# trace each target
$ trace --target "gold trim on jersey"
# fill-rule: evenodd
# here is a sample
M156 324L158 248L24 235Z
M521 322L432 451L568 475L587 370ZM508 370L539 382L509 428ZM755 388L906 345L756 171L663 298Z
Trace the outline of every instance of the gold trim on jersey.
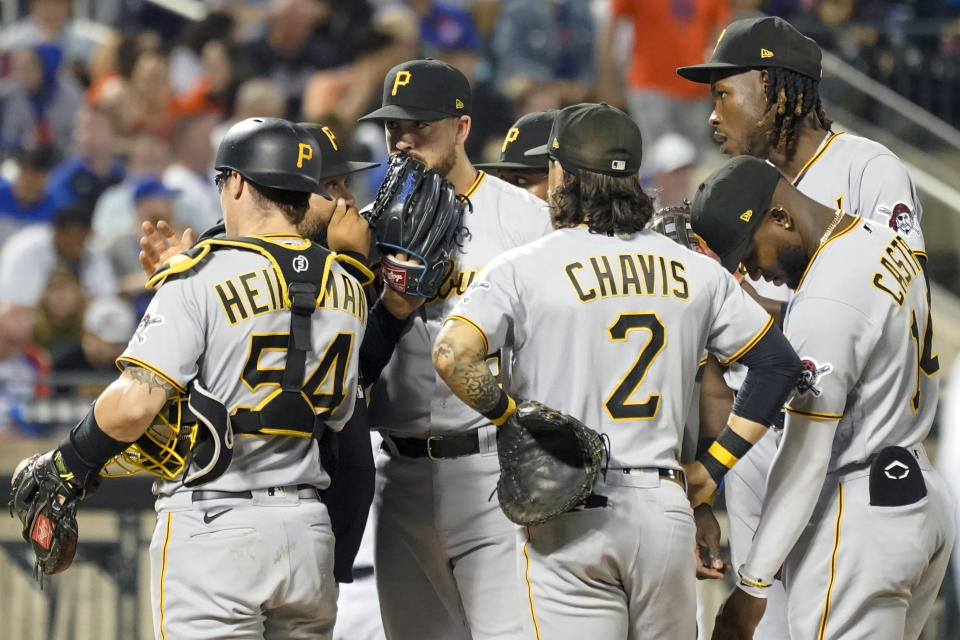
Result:
M768 318L763 327L742 347L726 360L721 362L721 364L726 365L736 361L752 348L769 330L774 323L772 317L768 315Z
M165 622L164 602L165 598L165 576L167 564L167 551L171 535L172 521L172 513L168 511L167 516L166 530L162 552L161 573L160 571L159 601L160 617L159 626L161 637L166 640L166 636L164 628Z
M472 320L462 315L453 314L444 319L444 324L452 319L460 321L470 326L475 329L482 339L484 351L485 354L490 354L489 341L483 329Z
M467 197L472 196L474 192L478 189L480 185L483 181L486 175L486 173L482 170L478 170L478 174L471 186L467 190L463 195Z
M796 177L792 181L792 185L796 187L809 169L815 162L819 160L836 139L845 132L839 132L837 133L832 133L820 148L804 165Z
M924 250L913 250L912 252L916 258L923 258L924 262L928 261L928 255L926 251Z
M835 536L833 549L830 564L830 577L823 611L819 627L818 640L823 640L826 632L826 627L830 609L831 603L832 590L836 579L836 561L839 548L841 528L841 523L843 512L843 484L841 481L838 485L838 508L835 529Z
M366 286L372 283L375 278L373 273L365 264L346 254L335 253L334 258L337 262L349 264L359 270L364 276L364 280L359 283L363 286Z
M118 367L122 362L143 368L160 377L170 384L178 391L185 394L188 390L183 386L174 380L174 378L154 366L147 363L135 357L127 355L122 355L115 360Z
M158 285L163 283L168 276L184 272L193 267L207 256L211 248L209 244L201 244L196 246L200 249L196 255L192 255L185 253L180 253L173 256L158 268L148 279L144 288L151 289Z
M845 235L857 227L863 219L854 215L853 221L845 228L841 230L821 244L815 251L811 257L794 291L798 293L810 268L815 261L821 251L832 242Z
M523 546L523 552L525 560L525 571L524 576L527 586L529 606L532 619L537 640L541 640L540 632L535 610L532 587L532 583L529 576L531 564L528 550L528 546L532 537L530 527L525 527L527 539Z
M803 410L788 406L783 408L786 412L810 418L821 420L838 420L842 418L842 414L837 414Z

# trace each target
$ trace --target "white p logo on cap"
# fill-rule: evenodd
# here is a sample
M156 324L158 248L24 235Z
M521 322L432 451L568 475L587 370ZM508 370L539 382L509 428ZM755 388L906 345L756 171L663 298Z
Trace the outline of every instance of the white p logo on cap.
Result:
M623 170L627 167L625 161L621 160L613 160L611 163L611 169L616 170Z

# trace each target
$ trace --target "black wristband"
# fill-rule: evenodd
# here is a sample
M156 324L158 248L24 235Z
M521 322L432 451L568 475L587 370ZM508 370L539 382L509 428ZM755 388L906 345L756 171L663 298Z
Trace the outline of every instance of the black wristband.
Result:
M510 416L516 411L516 401L501 389L499 398L494 406L488 411L482 413L482 415L491 421L494 425L499 426L505 423Z
M714 481L719 485L720 481L729 469L750 450L752 444L727 426L721 432L716 439L702 455L698 456L698 460L703 464Z
M94 405L90 409L86 415L67 435L61 442L58 448L67 471L74 473L74 483L83 489L87 489L102 467L112 458L127 448L130 443L123 443L104 433L97 423L94 414Z

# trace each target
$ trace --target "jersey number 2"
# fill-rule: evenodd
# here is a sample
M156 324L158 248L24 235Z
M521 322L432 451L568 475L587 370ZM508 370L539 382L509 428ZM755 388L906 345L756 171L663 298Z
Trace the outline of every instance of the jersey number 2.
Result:
M663 349L665 341L665 327L655 313L624 313L619 315L615 323L608 328L611 341L627 341L630 331L641 329L649 332L648 339L641 349L633 366L622 379L618 386L607 398L605 406L610 416L615 420L642 419L653 419L658 411L661 396L657 393L650 394L644 402L630 402L631 397L642 382L651 364Z
M353 333L340 332L334 337L321 357L318 365L302 386L315 410L321 415L331 412L339 406L345 397L344 388L347 365L353 340ZM242 379L252 392L262 385L281 386L284 368L262 368L259 361L263 352L269 350L286 352L289 336L286 332L275 334L252 334L250 340L250 353L243 367Z

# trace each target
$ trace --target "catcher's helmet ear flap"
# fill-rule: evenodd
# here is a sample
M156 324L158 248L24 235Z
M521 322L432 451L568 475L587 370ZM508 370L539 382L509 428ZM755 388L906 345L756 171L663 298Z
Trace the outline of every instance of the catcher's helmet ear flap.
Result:
M289 121L279 118L255 117L238 122L228 130L218 149L214 167L217 171L232 170L257 185L291 191L320 194L329 199L316 178L321 174L321 156L317 140L303 128Z

